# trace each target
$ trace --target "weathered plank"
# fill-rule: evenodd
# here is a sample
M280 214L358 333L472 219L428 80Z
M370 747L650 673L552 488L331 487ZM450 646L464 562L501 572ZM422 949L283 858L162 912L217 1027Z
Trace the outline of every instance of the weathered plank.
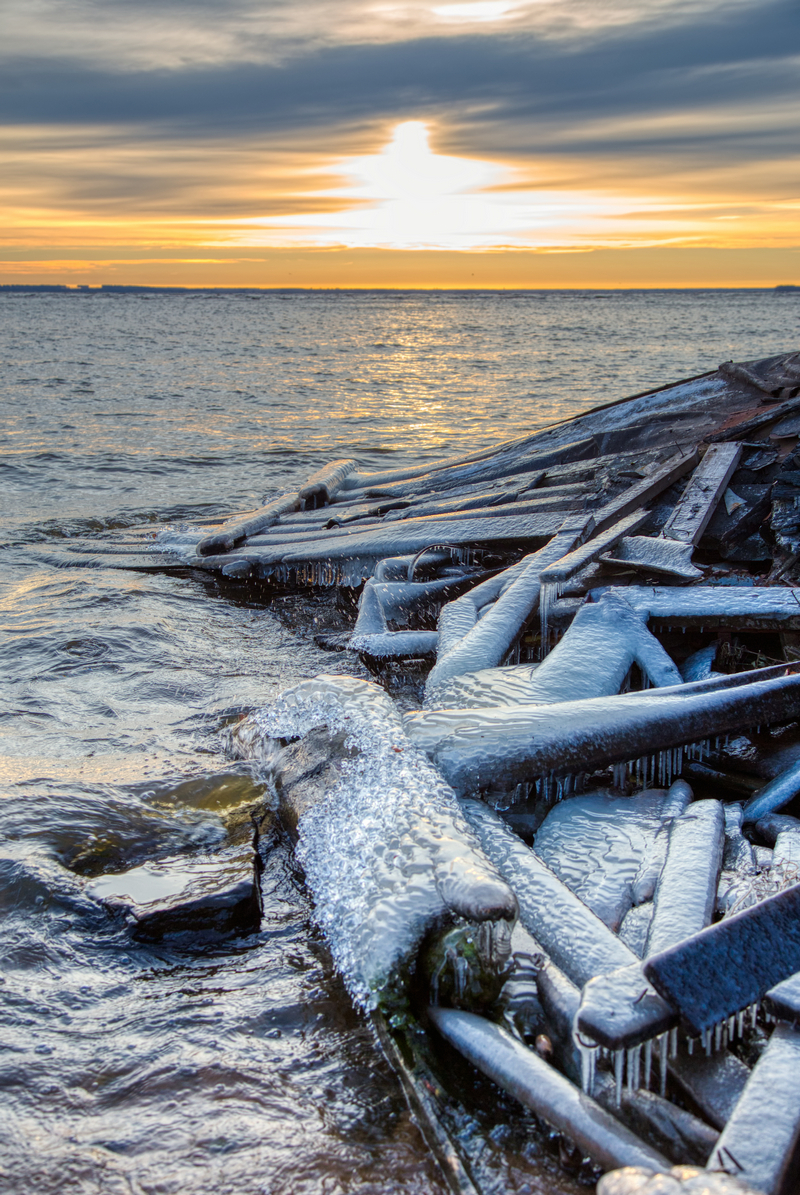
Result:
M740 443L725 443L711 446L691 478L681 498L661 531L662 537L686 543L697 544L732 476L741 456L742 448Z
M645 961L643 969L646 976L660 994L677 1008L692 1031L698 1034L760 999L770 988L800 970L800 885L795 885L709 928Z

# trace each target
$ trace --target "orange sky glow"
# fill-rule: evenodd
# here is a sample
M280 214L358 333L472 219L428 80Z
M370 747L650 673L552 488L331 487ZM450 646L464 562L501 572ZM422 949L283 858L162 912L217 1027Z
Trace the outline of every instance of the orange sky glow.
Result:
M350 4L233 5L216 38L198 17L189 40L180 41L182 9L161 6L162 38L154 38L145 3L120 11L99 1L76 5L87 21L59 29L67 10L59 0L43 0L38 19L18 16L8 62L41 61L64 80L28 99L8 88L0 132L0 283L388 287L767 286L800 280L800 169L795 144L800 104L796 75L800 55L777 49L772 86L763 84L764 48L752 45L756 8L743 0L722 9L711 0L607 6L603 25L596 6L490 0L404 7ZM722 17L743 27L724 53L688 54L679 38L693 28L700 47ZM581 84L562 80L566 60ZM303 11L317 38L303 37ZM260 43L252 30L270 15Z

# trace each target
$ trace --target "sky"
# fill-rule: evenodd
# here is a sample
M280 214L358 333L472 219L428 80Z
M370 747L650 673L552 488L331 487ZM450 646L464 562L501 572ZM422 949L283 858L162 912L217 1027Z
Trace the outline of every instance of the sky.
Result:
M233 0L3 0L0 32L0 282L224 286L435 287L768 286L800 282L800 3L790 0Z

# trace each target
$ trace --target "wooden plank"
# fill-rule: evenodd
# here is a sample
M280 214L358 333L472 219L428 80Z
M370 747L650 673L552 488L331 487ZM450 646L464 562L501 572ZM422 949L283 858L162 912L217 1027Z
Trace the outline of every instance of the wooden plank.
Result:
M625 517L628 514L644 506L686 473L695 468L700 459L696 448L686 453L681 452L673 456L657 471L631 487L618 497L600 508L595 514L596 531L599 533Z
M551 565L540 574L541 585L560 585L616 543L622 537L642 524L650 516L648 511L639 510L628 514L606 529L603 534L597 535Z
M796 1190L798 1152L800 1148L800 1033L785 1025L780 1025L774 1031L767 1047L754 1068L709 1160L708 1169L727 1172L749 1186L768 1195L781 1195Z
M730 442L711 446L691 478L680 500L661 532L662 537L696 545L707 525L738 464L742 450L741 443Z
M665 586L629 586L612 589L653 625L663 627L694 627L750 629L800 629L800 590L786 587L718 586L669 587ZM593 599L597 600L607 587L591 590Z

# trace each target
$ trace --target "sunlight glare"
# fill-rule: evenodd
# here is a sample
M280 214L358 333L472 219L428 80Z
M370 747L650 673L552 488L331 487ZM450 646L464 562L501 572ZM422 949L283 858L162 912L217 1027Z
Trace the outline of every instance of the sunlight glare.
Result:
M286 243L367 248L468 250L516 246L573 245L595 240L605 221L622 218L631 207L632 198L588 191L566 191L543 188L533 190L513 166L484 160L437 154L429 143L429 124L415 119L397 124L380 152L335 160L329 168L351 184L315 193L326 209L283 217L261 217L243 223L260 227L263 239L247 235L247 243ZM637 211L653 210L654 204L640 198L635 201ZM331 211L331 201L342 206Z

